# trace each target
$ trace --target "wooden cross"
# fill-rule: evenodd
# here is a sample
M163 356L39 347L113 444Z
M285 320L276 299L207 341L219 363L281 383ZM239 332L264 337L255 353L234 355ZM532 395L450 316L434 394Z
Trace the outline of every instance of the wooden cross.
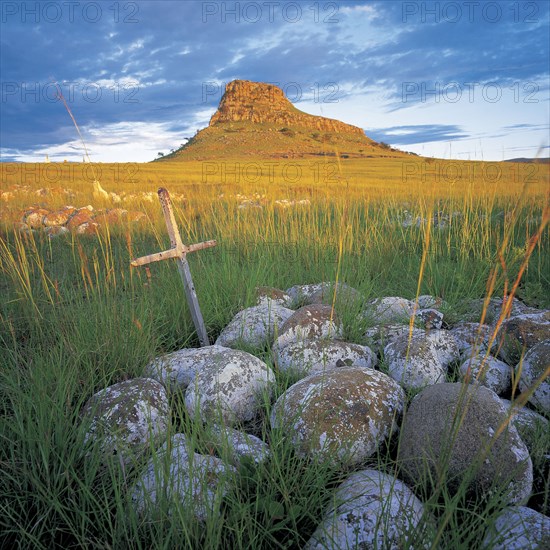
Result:
M213 240L187 246L183 244L177 226L169 194L165 188L159 188L158 193L171 243L171 248L165 251L148 255L136 259L131 262L131 266L135 267L171 258L178 258L178 267L183 283L188 304L190 308L192 318L202 347L210 345L194 286L186 256L186 254L192 252L216 246L217 242Z

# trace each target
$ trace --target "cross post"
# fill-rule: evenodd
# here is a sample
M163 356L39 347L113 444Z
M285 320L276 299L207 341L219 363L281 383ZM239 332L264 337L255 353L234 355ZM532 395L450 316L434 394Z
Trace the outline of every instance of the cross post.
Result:
M192 252L215 246L217 244L215 240L200 243L187 246L182 242L176 222L169 193L165 188L159 188L158 193L171 243L171 248L165 251L151 254L146 256L135 259L130 263L132 267L139 266L175 257L178 261L178 269L183 282L186 296L192 318L202 347L210 345L207 333L198 301L186 256L186 254Z

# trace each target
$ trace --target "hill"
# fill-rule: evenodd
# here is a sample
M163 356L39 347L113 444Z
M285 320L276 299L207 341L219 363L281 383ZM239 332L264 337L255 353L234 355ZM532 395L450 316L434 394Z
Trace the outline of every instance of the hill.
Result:
M378 143L367 137L361 128L328 118L307 114L294 107L279 87L269 84L240 80L234 80L228 84L217 111L212 117L208 127L200 131L181 148L160 160L202 160L251 157L270 158L306 158L338 156L345 158L388 157L409 155L393 149L387 145Z

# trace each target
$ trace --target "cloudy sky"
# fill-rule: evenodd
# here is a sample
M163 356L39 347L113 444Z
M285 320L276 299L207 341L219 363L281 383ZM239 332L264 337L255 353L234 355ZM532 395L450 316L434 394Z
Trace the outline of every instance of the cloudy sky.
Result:
M1 4L1 114L0 145L2 161L42 161L47 153L51 160L82 160L83 147L67 109L56 95L60 89L78 124L93 162L149 161L175 148L207 124L223 93L224 84L236 78L279 84L296 107L308 113L339 119L363 128L369 137L421 155L474 160L500 160L519 157L549 156L549 31L549 0L533 1L307 1L220 2L216 1L6 1Z

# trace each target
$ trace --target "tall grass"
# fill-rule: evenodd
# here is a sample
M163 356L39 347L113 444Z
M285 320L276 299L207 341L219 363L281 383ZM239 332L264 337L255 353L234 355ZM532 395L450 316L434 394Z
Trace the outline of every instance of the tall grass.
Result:
M268 429L271 402L267 400L255 433L269 441L273 457L265 466L242 465L230 491L221 504L221 515L199 526L182 507L174 517L162 509L153 524L136 515L126 499L138 470L122 471L117 462L103 464L98 450L84 443L85 425L79 415L82 405L94 392L116 382L142 375L145 365L158 354L198 345L176 267L167 261L139 269L129 268L131 259L169 246L159 204L135 198L130 206L147 212L149 221L142 226L122 225L102 228L97 237L65 236L50 240L42 233L19 235L5 220L0 235L0 490L0 531L3 543L27 548L78 547L300 548L309 538L345 472L295 455L284 434ZM312 177L294 184L200 183L201 164L140 166L140 191L155 191L161 182L173 193L183 193L186 201L173 201L183 240L187 244L216 238L219 246L188 256L207 329L212 341L239 309L254 304L256 286L288 287L295 284L340 280L360 290L366 299L391 295L411 298L424 293L442 297L451 305L446 318L451 322L465 312L467 300L513 293L531 305L550 308L550 270L546 174L532 185L475 180L455 184L417 179L403 184L401 168L392 161L373 160L372 164L342 163L340 182L316 183ZM446 548L475 548L495 514L502 508L501 495L472 502L464 486L453 494L441 483L435 491L421 496L439 525L432 538ZM199 452L210 453L208 427L187 416L179 396L173 396L173 432L185 431ZM391 473L396 471L397 438L393 438L366 464ZM92 201L91 190L62 169L61 185L75 187L77 207ZM347 338L364 344L364 328L354 312L342 312ZM137 192L138 184L108 180L109 166L102 166L102 185L110 192ZM549 482L538 484L532 505L548 512ZM9 207L10 212L25 208L40 181L21 192ZM544 472L544 449L549 440L543 436L532 454L540 479ZM3 188L24 182L3 166ZM282 207L277 199L309 199L310 205ZM419 227L403 227L405 210L420 218ZM436 212L448 214L448 226L439 230L432 220ZM239 208L244 195L261 204L262 208ZM293 381L280 377L274 395L279 396ZM269 350L256 350L257 354L270 363Z

